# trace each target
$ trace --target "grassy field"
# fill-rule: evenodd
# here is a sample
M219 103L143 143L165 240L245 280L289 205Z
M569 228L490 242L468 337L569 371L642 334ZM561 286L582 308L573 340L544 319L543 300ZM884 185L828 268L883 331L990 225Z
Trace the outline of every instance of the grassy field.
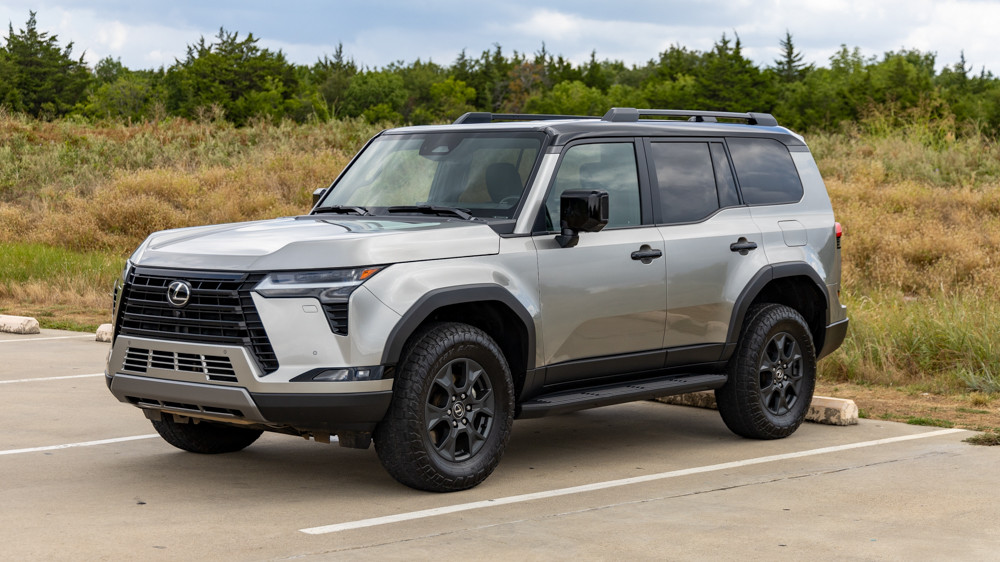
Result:
M140 125L94 125L75 121L40 122L0 113L0 313L38 316L43 326L88 329L109 320L110 288L126 256L149 232L165 228L293 215L308 210L312 190L328 184L376 128L356 121L301 126L263 122L238 129L223 123L174 120ZM1000 391L1000 352L994 344L1000 325L1000 150L995 141L950 129L948 123L921 122L893 130L870 121L835 134L811 135L807 138L827 182L838 220L844 225L844 296L853 323L845 346L821 364L821 378L829 384L893 387L911 393L934 393L958 396L977 390L989 404Z

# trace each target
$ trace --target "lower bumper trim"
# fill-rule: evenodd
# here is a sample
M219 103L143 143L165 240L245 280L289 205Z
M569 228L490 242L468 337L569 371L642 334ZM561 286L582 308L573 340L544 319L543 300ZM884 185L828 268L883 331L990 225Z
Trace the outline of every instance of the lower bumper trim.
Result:
M251 395L265 419L299 428L308 429L370 431L386 415L392 396L392 390L375 392L323 394L257 394Z
M817 356L817 360L825 357L840 347L845 339L848 328L849 320L846 318L841 321L837 322L826 327L823 347Z
M300 430L322 430L332 432L339 430L371 431L387 412L392 396L392 390L355 393L249 393L246 388L177 381L122 374L106 377L112 394L122 402L130 403L142 409L163 411L195 417L225 421L228 417L235 423L255 422L270 425L288 426Z

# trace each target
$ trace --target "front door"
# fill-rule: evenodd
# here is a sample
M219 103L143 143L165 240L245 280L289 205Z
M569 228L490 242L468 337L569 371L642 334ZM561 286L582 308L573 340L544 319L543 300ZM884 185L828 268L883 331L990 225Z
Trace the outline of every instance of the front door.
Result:
M534 236L538 259L539 281L543 323L540 337L547 372L546 385L612 374L659 368L663 363L662 348L666 309L664 244L658 229L643 218L643 208L635 145L630 141L573 144L565 150L543 208L552 231ZM600 189L609 193L609 223L601 232L580 234L578 246L561 248L553 239L559 224L559 197L566 189Z

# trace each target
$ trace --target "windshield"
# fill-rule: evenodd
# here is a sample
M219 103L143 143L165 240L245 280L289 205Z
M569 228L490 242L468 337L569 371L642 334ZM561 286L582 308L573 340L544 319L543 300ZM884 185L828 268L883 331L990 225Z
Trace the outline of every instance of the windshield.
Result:
M319 205L318 209L333 207L361 207L377 213L380 208L415 206L447 207L465 210L474 217L489 218L512 218L522 196L526 182L537 160L545 134L538 132L476 133L445 132L401 135L391 134L378 137L360 154Z

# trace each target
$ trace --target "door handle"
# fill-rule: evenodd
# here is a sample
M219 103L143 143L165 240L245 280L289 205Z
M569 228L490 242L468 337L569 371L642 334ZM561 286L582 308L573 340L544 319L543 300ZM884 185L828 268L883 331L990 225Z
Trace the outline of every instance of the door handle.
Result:
M644 245L637 251L632 251L630 259L640 261L645 264L651 263L653 259L661 257L663 253L658 249L651 249L648 245Z
M738 252L742 255L747 255L749 251L755 250L758 247L756 243L752 241L748 241L745 237L740 237L738 241L731 244L729 249L734 252Z

